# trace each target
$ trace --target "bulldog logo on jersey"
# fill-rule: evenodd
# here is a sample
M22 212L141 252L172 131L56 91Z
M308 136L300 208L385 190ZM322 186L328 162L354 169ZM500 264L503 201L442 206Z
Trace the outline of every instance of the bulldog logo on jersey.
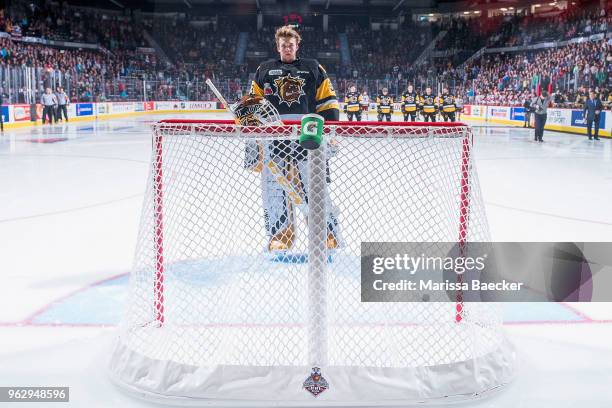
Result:
M286 103L288 107L295 103L299 103L299 98L305 94L303 90L305 83L305 79L298 77L292 77L290 73L288 75L275 79L274 82L276 89L275 95L279 98L280 103Z
M321 374L321 369L318 367L313 367L310 376L305 380L303 384L303 388L310 392L315 398L330 387L327 381Z

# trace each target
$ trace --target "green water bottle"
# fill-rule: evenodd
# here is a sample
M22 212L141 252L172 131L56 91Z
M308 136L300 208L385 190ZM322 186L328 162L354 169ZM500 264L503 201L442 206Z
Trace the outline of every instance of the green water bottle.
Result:
M300 145L306 149L311 150L317 149L321 145L322 141L323 132L324 118L317 114L307 114L302 117L301 122L301 131L299 139Z

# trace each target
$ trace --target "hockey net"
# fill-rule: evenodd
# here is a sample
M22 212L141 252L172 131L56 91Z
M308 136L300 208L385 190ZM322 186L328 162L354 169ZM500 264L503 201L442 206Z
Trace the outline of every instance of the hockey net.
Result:
M110 364L111 379L125 388L150 398L201 399L254 404L286 403L308 405L365 403L372 405L471 397L504 385L512 376L513 352L505 338L498 304L464 302L459 293L455 302L363 303L360 297L360 247L362 242L423 242L432 244L489 240L488 227L471 152L473 139L469 127L460 124L326 123L322 148L305 153L297 144L300 128L297 123L259 127L240 127L229 121L181 121L163 121L154 125L153 153L126 313ZM319 367L328 387L316 397L303 389L313 367ZM272 240L282 246L271 248Z

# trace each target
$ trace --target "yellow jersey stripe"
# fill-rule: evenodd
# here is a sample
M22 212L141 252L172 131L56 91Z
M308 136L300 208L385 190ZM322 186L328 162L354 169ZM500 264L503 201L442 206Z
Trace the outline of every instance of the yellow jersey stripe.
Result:
M264 96L264 92L263 91L255 81L252 81L251 92L249 92L253 95L258 96Z
M322 100L331 96L336 96L329 78L326 78L319 86L317 89L315 98L317 102L318 101Z
M336 100L332 100L334 101L329 101L329 102L322 105L316 108L316 113L322 112L322 111L330 109L339 109L339 105Z

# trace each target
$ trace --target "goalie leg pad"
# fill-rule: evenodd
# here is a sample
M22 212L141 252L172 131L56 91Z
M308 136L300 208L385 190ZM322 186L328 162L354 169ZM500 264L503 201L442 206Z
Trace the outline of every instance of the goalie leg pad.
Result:
M268 166L262 166L261 178L262 198L264 210L264 216L265 226L269 242L269 250L291 249L295 236L294 225L294 212L288 196L274 174ZM264 142L264 160L273 160L277 168L285 169L285 159L270 157L270 142Z

